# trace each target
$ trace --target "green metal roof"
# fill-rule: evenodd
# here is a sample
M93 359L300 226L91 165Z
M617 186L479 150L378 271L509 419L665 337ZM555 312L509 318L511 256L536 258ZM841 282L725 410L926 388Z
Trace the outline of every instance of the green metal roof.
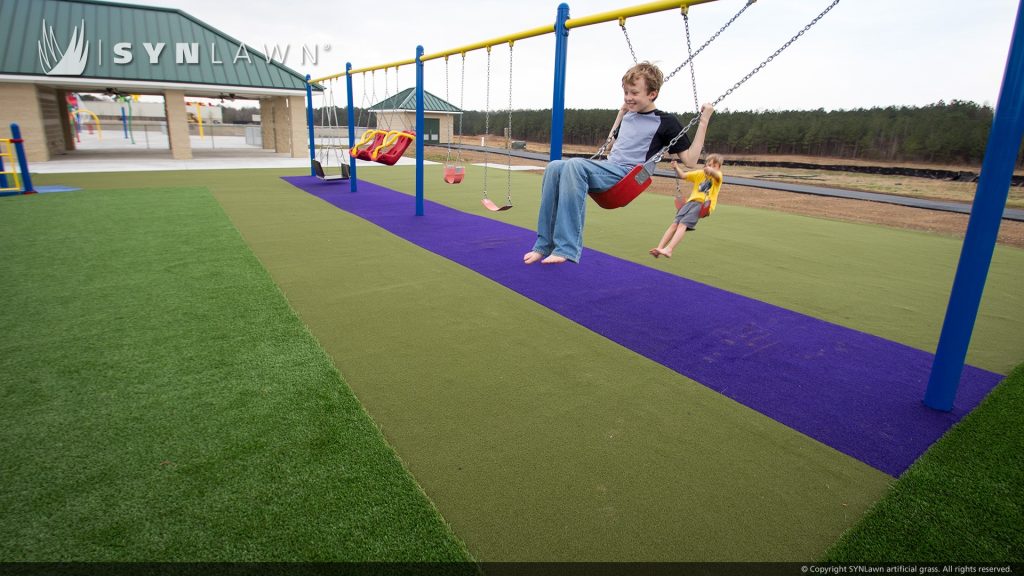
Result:
M405 110L416 111L415 88L408 88L395 95L371 106L368 110L372 111L395 110ZM424 111L439 112L462 113L463 111L450 103L424 90Z
M91 0L0 0L0 75L97 78L114 80L215 85L285 90L305 90L305 77L273 59L269 63L263 54L180 10ZM119 62L115 44L130 43L131 62ZM189 63L185 53L193 48L195 42L199 62ZM165 43L154 64L146 47L147 42L152 50Z

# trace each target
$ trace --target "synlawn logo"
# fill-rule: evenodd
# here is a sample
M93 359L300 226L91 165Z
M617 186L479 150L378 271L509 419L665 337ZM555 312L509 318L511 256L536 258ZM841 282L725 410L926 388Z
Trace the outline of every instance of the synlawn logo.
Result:
M52 27L48 27L44 19L42 26L42 35L38 43L39 64L46 75L77 76L82 75L89 60L90 43L85 40L85 20L73 29L70 41L62 51ZM199 64L201 56L205 51L209 63L216 65L224 64L218 51L218 43L210 43L208 52L197 42L173 42L174 63L181 65ZM130 42L118 42L113 44L111 62L116 65L128 65L135 61L134 45ZM144 42L145 57L150 65L158 65L168 46L167 42ZM285 65L291 46L264 45L265 60L268 64L272 61ZM227 54L231 64L236 64L241 60L252 66L253 59L245 43L239 43L232 58ZM320 46L315 44L311 49L307 46L302 46L302 65L318 65ZM100 39L96 53L96 65L102 67L104 63L103 40ZM332 48L328 43L322 47L325 52Z
M89 51L89 42L85 42L85 26L84 19L81 23L81 29L75 27L70 41L65 49L61 50L51 27L48 28L44 19L42 26L42 37L37 43L40 64L46 75L65 75L76 76L82 74L87 64Z

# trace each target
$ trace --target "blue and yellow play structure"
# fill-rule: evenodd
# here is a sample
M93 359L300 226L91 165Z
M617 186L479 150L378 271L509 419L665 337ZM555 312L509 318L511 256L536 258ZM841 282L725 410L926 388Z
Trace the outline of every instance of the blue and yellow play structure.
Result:
M17 124L10 124L12 138L0 139L0 196L6 196L35 193L29 171L22 138L20 128Z
M978 311L1024 129L1024 39L1020 35L1024 27L1024 2L1018 9L995 115L947 311L926 392L923 399L927 406L940 411L950 411L959 385L969 343ZM427 61L473 51L507 43L511 47L516 40L551 34L555 35L550 160L561 159L563 141L567 52L570 31L577 28L617 20L622 24L626 18L669 10L684 10L713 0L663 0L579 18L570 18L568 4L559 4L554 23L517 33L434 53L425 53L423 46L417 46L414 59L355 69L347 62L345 72L306 81L310 119L312 115L312 87L320 82L345 77L348 91L349 149L355 148L352 79L354 74L414 64L416 71L416 134L422 134L424 126L423 66ZM414 136L416 148L416 216L424 215L423 138ZM651 178L643 174L644 166L634 168L634 182L624 183L630 195L638 194ZM744 79L758 71L803 33L798 33ZM355 161L351 159L350 191L357 192ZM805 31L840 1L834 0L826 10L802 30ZM313 160L313 133L310 125L310 153ZM729 93L731 89L716 100L715 105Z

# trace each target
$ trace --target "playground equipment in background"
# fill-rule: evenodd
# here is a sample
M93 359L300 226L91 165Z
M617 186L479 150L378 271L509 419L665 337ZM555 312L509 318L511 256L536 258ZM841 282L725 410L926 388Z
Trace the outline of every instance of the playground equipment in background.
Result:
M122 104L121 111L121 119L125 139L130 139L132 144L135 144L134 135L132 128L132 121L133 117L132 108L132 102L138 102L139 95L115 95L114 100ZM125 105L127 105L127 115L125 111Z
M464 113L462 112L464 103L465 69L465 53L463 53L461 65L460 96L459 105L460 113L459 128L458 132L460 145L457 151L455 160L452 159L453 124L449 124L447 150L443 174L443 181L449 184L459 184L464 179L465 169L461 153L461 146L463 134L463 121ZM446 55L445 60L445 100L450 102L449 87L449 75L448 58Z
M0 139L0 196L7 196L23 194L35 194L24 149L20 128L17 124L10 124L11 138ZM5 157L10 164L10 171L6 168Z
M69 92L66 97L66 103L68 114L70 124L74 127L76 142L81 142L81 137L82 123L79 117L82 113L90 115L93 120L93 125L89 126L90 134L92 133L91 127L95 126L99 139L102 140L102 127L97 115L90 111L80 107L80 98L77 94Z
M334 88L335 80L331 78L324 96L324 106L322 110L322 135L314 158L311 159L313 171L317 178L324 181L347 180L349 176L349 163L343 160L344 153L340 137L335 135L334 131L340 127L334 95ZM339 174L327 174L325 167L330 167L332 156L339 169Z
M404 154L410 144L416 140L416 131L392 129L391 124L396 111L393 107L389 115L378 114L378 125L376 130L368 130L358 144L354 145L350 153L357 158L387 165L394 165ZM388 68L384 68L385 93L383 102L387 102L391 98L388 80ZM398 66L395 66L395 98L399 93ZM375 73L372 77L373 87L373 99L375 99ZM381 129L379 121L383 116L385 127ZM364 80L363 90L365 97L366 85ZM397 107L397 102L393 104Z
M356 158L388 165L393 165L401 158L411 142L415 141L416 135L414 131L404 130L400 131L394 130L375 130L366 130L361 141L352 148L351 154Z
M509 52L508 119L506 131L507 167L506 200L505 205L499 206L488 198L488 154L486 146L484 150L484 163L483 196L481 202L485 208L493 212L506 211L513 207L511 197L511 148L509 144L512 136L512 88L514 40L508 40ZM491 46L486 46L487 60L485 110L485 134L489 134L490 122L490 89L491 67Z

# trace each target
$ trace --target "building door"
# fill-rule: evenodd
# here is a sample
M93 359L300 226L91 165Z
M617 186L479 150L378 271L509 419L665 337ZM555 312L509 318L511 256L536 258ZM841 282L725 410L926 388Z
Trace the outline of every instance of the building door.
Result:
M440 119L434 118L424 118L424 125L425 130L424 141L429 142L440 143Z

